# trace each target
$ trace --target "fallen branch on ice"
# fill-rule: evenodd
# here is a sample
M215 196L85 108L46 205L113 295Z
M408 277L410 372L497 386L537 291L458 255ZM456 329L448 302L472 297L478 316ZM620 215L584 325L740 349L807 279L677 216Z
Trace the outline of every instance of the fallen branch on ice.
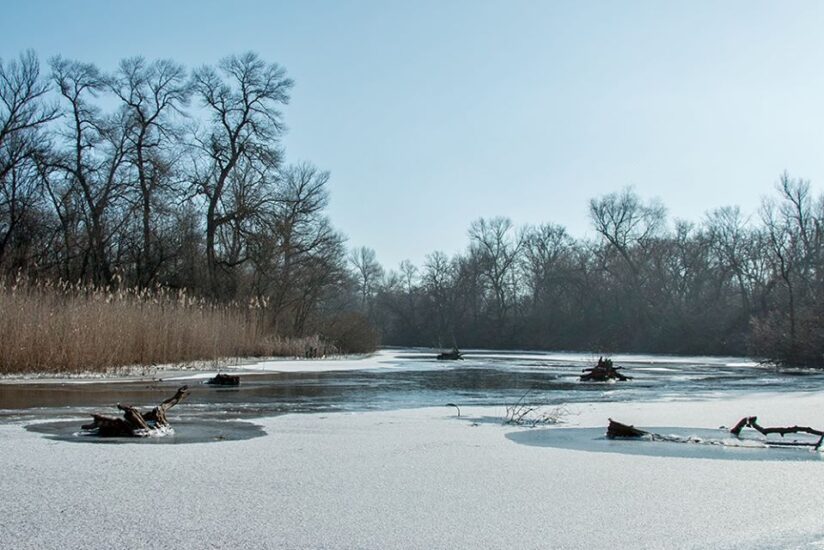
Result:
M812 447L816 450L821 449L824 442L824 431L805 426L775 427L764 428L757 423L757 417L744 417L729 432L738 439L743 428L749 427L754 429L763 435L776 434L783 436L790 433L804 433L819 436L818 442L793 441L789 442L779 441L765 441L766 446L789 446ZM663 441L687 443L717 443L716 441L690 437L683 437L664 435L638 429L633 426L617 422L610 418L607 430L606 437L610 439L620 438L635 439L647 439L653 441Z
M743 417L729 432L738 437L743 428L748 427L752 428L765 436L776 433L783 437L789 433L804 433L819 436L818 443L787 443L784 445L791 445L812 446L816 449L820 449L824 440L824 431L819 430L808 427L797 426L785 427L770 427L766 428L761 426L757 423L757 417ZM777 442L776 444L780 445L783 443Z

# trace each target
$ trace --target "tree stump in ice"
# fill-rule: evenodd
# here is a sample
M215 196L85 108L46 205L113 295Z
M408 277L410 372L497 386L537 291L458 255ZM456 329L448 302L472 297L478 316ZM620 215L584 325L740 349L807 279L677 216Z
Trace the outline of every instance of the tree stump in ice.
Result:
M611 359L606 359L600 357L595 367L582 370L583 374L579 377L581 381L588 381L605 382L611 380L627 381L632 379L632 377L626 376L617 371L623 367L615 367Z
M149 412L143 413L133 406L117 404L117 408L124 412L121 418L92 413L93 422L82 426L82 429L101 437L144 437L152 435L158 435L169 431L171 427L166 416L166 412L189 395L188 386L181 386L173 396L167 399Z
M212 385L227 386L238 386L240 383L240 376L236 375L230 375L219 373L214 377L208 380L207 380L206 384Z
M639 438L649 434L649 432L637 429L633 426L624 424L613 420L610 417L606 435L608 439L621 438Z
M437 357L438 360L462 360L463 356L456 346L450 351L440 353Z

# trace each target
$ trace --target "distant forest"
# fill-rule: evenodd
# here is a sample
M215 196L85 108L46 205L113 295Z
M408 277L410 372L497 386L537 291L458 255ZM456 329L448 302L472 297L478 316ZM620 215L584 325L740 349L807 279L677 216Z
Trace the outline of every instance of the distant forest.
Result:
M735 206L714 210L698 223L667 220L664 205L642 199L630 188L591 200L589 211L597 240L574 239L558 224L517 227L507 218L478 219L469 226L467 251L452 257L433 251L421 267L405 262L387 273L369 247L348 249L345 237L332 226L326 215L329 173L309 163L289 164L280 142L285 128L281 109L289 102L292 85L283 68L249 53L191 70L169 60L126 59L112 72L100 71L95 65L56 57L44 72L36 55L27 51L15 59L0 61L0 271L5 281L24 278L90 284L100 288L181 289L217 303L252 303L265 314L267 330L285 337L315 335L337 339L341 350L371 349L379 339L386 345L654 352L684 354L750 354L789 364L821 366L824 349L824 234L824 198L813 198L808 182L784 174L758 214L747 218Z
M746 218L737 207L719 208L708 213L700 223L667 222L665 207L655 201L644 201L630 188L589 201L589 213L597 240L574 240L561 225L547 224L517 228L506 218L480 219L470 224L468 250L451 258L439 252L431 253L421 269L404 261L398 270L385 275L369 249L359 249L352 259L357 269L361 298L370 319L380 327L384 343L503 348L671 353L676 354L749 354L785 364L823 366L824 343L824 197L813 199L808 182L781 175L775 196L764 200L759 215Z

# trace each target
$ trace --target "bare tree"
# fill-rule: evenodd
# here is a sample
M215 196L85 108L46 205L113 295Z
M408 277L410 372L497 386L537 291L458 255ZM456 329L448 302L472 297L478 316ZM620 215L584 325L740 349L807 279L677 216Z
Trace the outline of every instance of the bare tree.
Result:
M563 264L572 248L573 242L563 226L553 224L543 224L536 227L527 227L524 236L524 252L523 256L527 278L533 300L536 305L540 301L540 297L551 291L553 286L560 286L564 278L564 268Z
M809 359L801 348L804 344L799 334L799 310L805 308L812 295L815 272L813 266L817 264L820 257L821 243L820 221L814 218L809 182L790 178L788 174L783 173L778 184L779 200L765 199L762 205L761 217L765 228L767 250L775 280L780 282L786 297L786 303L780 305L779 311L786 311L788 341L782 345L786 348L780 352L788 363L803 363ZM778 322L773 315L773 322Z
M443 345L442 340L444 338L457 347L454 322L457 313L455 304L456 296L456 271L454 263L440 250L426 256L422 278L422 284L431 307L434 311L435 317L436 337L439 347Z
M300 332L305 324L307 315L330 285L336 285L340 280L345 253L341 247L343 239L331 226L324 213L328 203L327 185L329 174L308 163L287 166L281 170L271 209L266 218L263 230L254 241L254 252L252 256L256 274L255 288L258 296L267 298L275 327L283 326L281 321L291 322L292 330Z
M39 157L45 156L50 141L43 131L46 125L58 117L57 107L49 103L46 98L50 88L48 81L41 77L38 59L32 51L26 51L16 60L4 61L0 58L0 267L9 245L15 239L18 228L32 212L40 197L41 187L40 173L35 166Z
M374 309L373 307L374 297L378 290L384 276L384 270L377 261L375 251L367 247L360 247L352 250L349 257L351 263L354 268L357 286L361 299L361 306L371 319L374 315Z
M180 65L169 60L160 60L148 63L141 57L122 60L116 74L108 80L108 85L121 102L126 123L129 152L127 161L135 173L141 225L140 253L136 259L136 277L138 285L147 286L152 283L164 258L160 250L162 242L153 221L154 211L166 202L157 198L162 192L167 200L177 193L174 184L173 167L179 152L180 131L175 117L182 115L182 108L186 105L190 91L186 70Z
M497 217L489 220L482 218L475 221L470 225L469 233L472 250L477 256L482 267L482 274L491 291L494 315L500 328L504 322L515 299L517 284L517 275L518 259L523 243L523 234L515 234L513 223L507 218Z
M645 204L631 188L626 188L619 193L610 193L601 198L590 200L590 216L596 230L623 258L632 271L637 275L639 270L637 263L632 257L630 250L633 245L646 246L653 237L663 228L666 212L664 206L655 201Z
M293 81L285 76L285 70L277 64L264 62L255 53L247 53L240 56L231 56L221 60L216 69L207 65L194 72L192 84L195 95L200 100L210 117L210 125L196 139L202 159L194 175L195 191L206 198L206 258L211 289L213 293L219 292L218 269L233 267L247 258L238 256L239 241L242 235L237 230L258 204L250 204L246 199L255 194L254 202L262 198L253 188L260 184L271 183L282 157L278 142L284 130L280 107L288 102ZM220 230L226 226L230 227L230 236L221 243Z
M129 149L129 123L122 112L106 118L92 101L106 88L106 77L93 65L56 57L51 62L54 80L64 101L67 124L63 137L66 148L54 159L50 193L55 197L68 191L77 196L77 203L80 207L87 241L83 248L83 273L87 272L95 283L110 283L113 275L108 249L115 234L129 218L130 212L124 200L129 187L124 170ZM65 191L58 191L62 185Z

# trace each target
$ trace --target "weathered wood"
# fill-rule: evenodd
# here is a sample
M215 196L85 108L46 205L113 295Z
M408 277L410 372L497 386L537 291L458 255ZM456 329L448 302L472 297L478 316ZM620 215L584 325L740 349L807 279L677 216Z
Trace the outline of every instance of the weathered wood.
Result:
M208 380L206 384L212 385L231 386L238 386L240 383L240 376L236 375L230 375L219 373L214 377Z
M621 381L627 381L633 379L617 371L623 367L614 367L611 359L606 359L600 357L595 367L584 369L581 371L585 373L580 376L580 381L591 381L604 382L613 379Z
M610 418L607 430L606 437L610 439L619 438L637 438L649 435L649 432L637 429L633 426L624 424L616 421Z
M123 418L119 418L96 414L92 414L93 422L82 426L82 430L91 431L101 437L144 437L160 431L170 426L166 416L167 411L189 395L188 386L181 386L173 396L165 400L151 411L143 414L134 406L118 404L117 408L123 412Z
M124 405L118 404L117 408L123 411L124 418L129 425L132 426L133 430L148 430L150 428L143 416L137 409L129 405Z
M805 426L775 427L762 427L757 422L757 417L744 417L729 431L732 435L739 437L742 430L747 427L754 429L763 435L776 434L783 436L790 433L804 433L820 437L817 442L793 441L788 442L769 440L765 442L767 446L786 447L812 447L817 450L821 449L824 442L824 431ZM610 418L606 436L611 439L618 438L640 438L644 436L647 440L683 443L705 443L704 438L684 437L669 435L663 435L638 429L633 426L620 423ZM721 444L721 442L709 440L713 444Z
M458 348L454 348L453 350L446 352L440 353L437 357L438 360L461 360L464 358Z
M93 422L82 426L82 429L86 431L96 431L96 434L101 437L133 437L133 431L132 426L124 419L97 414L92 414Z
M821 448L824 438L824 431L805 426L775 427L763 427L758 424L756 416L742 418L729 432L737 437L746 426L754 429L763 435L778 434L782 437L790 433L806 433L812 435L819 436L818 444L807 444L813 446L817 449Z

